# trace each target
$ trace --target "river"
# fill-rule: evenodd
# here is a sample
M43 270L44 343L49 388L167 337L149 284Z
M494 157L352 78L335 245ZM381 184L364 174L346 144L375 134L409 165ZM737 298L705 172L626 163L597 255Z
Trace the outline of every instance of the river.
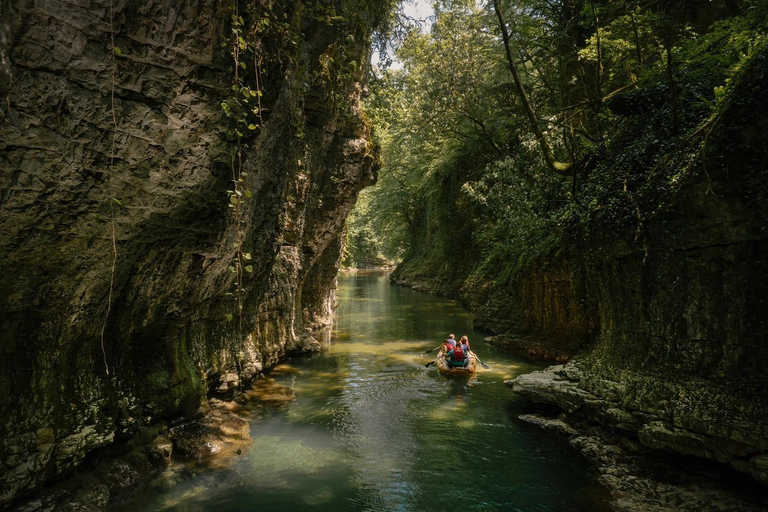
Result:
M607 511L605 490L595 481L595 470L562 437L516 419L527 404L503 384L506 379L538 369L541 365L506 354L482 342L483 334L471 330L471 315L455 302L389 284L384 272L360 272L339 276L339 305L333 330L326 333L326 350L319 354L296 357L275 369L267 379L290 390L288 400L252 402L250 424L252 444L223 468L199 469L176 463L128 503L120 503L120 510L227 511L531 511ZM450 378L439 375L436 369L424 367L434 356L421 354L438 344L449 332L469 336L472 348L491 369L479 368L474 378Z

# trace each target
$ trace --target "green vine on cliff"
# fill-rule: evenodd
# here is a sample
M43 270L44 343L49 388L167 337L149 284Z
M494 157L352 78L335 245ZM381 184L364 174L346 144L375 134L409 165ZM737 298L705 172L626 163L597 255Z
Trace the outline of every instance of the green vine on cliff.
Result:
M254 32L269 26L269 18L262 18L249 31L244 18L241 14L236 0L231 7L231 35L222 44L229 47L234 67L231 90L233 94L222 103L221 107L229 122L229 129L225 131L226 138L230 144L230 162L232 187L227 191L228 207L232 210L233 222L235 226L235 257L228 268L235 276L235 288L233 293L236 303L238 349L235 357L241 392L242 392L242 374L244 358L243 343L243 321L244 281L246 274L253 273L252 255L244 250L244 210L246 202L252 198L252 194L246 185L247 173L244 169L243 158L248 145L245 141L256 133L262 124L262 94L260 82L260 69L262 62ZM252 58L254 86L249 85L247 80L248 58ZM254 4L248 4L248 16L253 18ZM236 316L231 313L226 316L228 322L233 322Z

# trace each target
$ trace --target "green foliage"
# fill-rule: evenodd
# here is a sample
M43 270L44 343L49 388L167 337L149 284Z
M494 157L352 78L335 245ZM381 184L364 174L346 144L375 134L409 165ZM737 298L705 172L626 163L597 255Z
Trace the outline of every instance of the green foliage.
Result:
M549 172L534 149L519 153L516 157L497 161L489 165L481 180L464 183L463 190L478 204L481 220L475 234L476 245L481 248L479 263L469 279L482 281L490 276L502 283L509 283L525 264L535 258L551 253L560 241L562 220L569 212L571 204L568 200L570 187L566 181Z
M232 216L232 245L234 256L228 267L234 281L234 290L225 294L235 300L235 312L224 315L227 323L236 323L236 333L229 348L239 374L244 363L242 344L245 338L243 330L243 318L245 287L245 278L254 272L250 253L244 251L246 213L253 195L248 188L248 175L243 164L251 138L257 135L263 123L262 84L264 41L277 34L290 46L296 43L295 31L291 31L288 14L272 9L272 2L246 2L241 12L241 3L235 0L230 7L230 32L222 41L222 47L228 49L231 58L232 70L230 94L220 105L226 124L223 135L229 144L231 187L227 192L226 200ZM273 58L279 60L287 57L279 50Z
M657 19L655 13L635 7L627 14L617 17L604 27L600 28L586 40L585 46L578 51L579 60L592 68L603 67L603 84L608 91L615 90L639 79L644 71L657 65L663 61L663 45L655 34L652 28Z
M228 45L232 59L233 71L231 90L233 94L221 104L222 110L229 123L228 129L223 133L231 145L230 154L231 180L232 188L227 191L228 205L232 211L235 233L235 258L228 270L235 275L235 295L240 327L242 323L242 317L244 286L244 273L252 273L252 265L245 266L246 257L243 251L244 227L244 203L252 196L246 185L247 174L243 168L243 156L248 147L245 137L262 125L262 92L259 86L259 80L261 56L260 51L260 31L269 26L270 12L260 4L248 3L246 8L249 25L240 13L239 4L235 3L231 8L231 35L221 43L225 46ZM248 76L246 61L255 63L255 68L252 76Z
M455 192L459 193L460 184L454 178L467 170L457 168L456 154L477 154L481 161L489 161L483 154L488 151L498 153L503 142L504 116L498 104L509 101L508 92L494 89L492 76L501 74L499 68L485 65L493 52L491 35L482 30L483 12L475 8L473 2L453 2L450 9L441 10L430 36L413 29L405 35L397 54L405 69L401 71L380 71L370 76L369 87L371 95L366 104L366 113L376 128L375 134L381 143L384 166L380 173L379 183L373 190L362 194L359 211L370 211L376 214L356 214L352 220L366 224L365 229L350 224L350 234L365 232L376 236L377 246L386 257L400 259L411 244L411 238L423 220L419 212L446 179L455 183ZM446 212L453 206L445 204Z
M465 279L465 292L490 282L510 284L525 265L577 247L600 247L610 239L641 247L646 244L644 226L649 220L672 205L679 190L707 171L701 164L707 137L721 112L732 100L733 87L741 70L765 43L767 6L761 1L746 2L741 14L720 5L703 5L687 0L644 4L633 0L558 2L523 0L501 2L522 81L554 151L572 161L579 172L573 181L548 172L511 82L494 13L467 0L435 1L435 21L429 34L414 27L402 31L397 54L403 70L375 71L370 78L371 96L365 105L382 147L383 167L378 185L362 196L359 209L349 223L348 253L365 250L402 258L428 276Z
M765 21L765 14L760 15L761 11L756 9L750 10L752 15L727 19L716 22L707 33L697 37L696 43L681 47L682 70L693 91L708 109L716 110L716 104L726 99L726 91L732 83L732 78L737 75L745 63L765 41L765 28L760 26L759 20Z
M358 206L348 219L346 235L345 250L342 263L344 267L363 268L373 267L388 264L393 258L388 258L383 254L387 245L387 239L379 236L372 225L370 202L366 199L370 196L363 193L358 201Z

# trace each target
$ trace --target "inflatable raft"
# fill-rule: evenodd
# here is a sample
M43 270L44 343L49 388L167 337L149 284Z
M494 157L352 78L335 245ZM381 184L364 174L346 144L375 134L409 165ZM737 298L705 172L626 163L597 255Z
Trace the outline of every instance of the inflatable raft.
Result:
M477 365L477 361L474 353L470 352L469 361L468 365L465 367L450 367L446 358L444 349L441 349L436 358L436 365L440 373L444 375L470 375L475 373Z

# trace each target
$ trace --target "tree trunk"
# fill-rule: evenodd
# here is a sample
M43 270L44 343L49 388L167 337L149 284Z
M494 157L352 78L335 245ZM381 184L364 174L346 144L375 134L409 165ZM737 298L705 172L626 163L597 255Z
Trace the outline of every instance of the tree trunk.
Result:
M530 123L532 131L536 137L549 168L558 174L565 176L573 176L573 166L572 162L560 162L556 159L543 131L539 125L537 118L521 80L511 52L509 33L503 18L499 4L499 0L493 0L494 8L499 21L509 68L512 74L517 92Z

